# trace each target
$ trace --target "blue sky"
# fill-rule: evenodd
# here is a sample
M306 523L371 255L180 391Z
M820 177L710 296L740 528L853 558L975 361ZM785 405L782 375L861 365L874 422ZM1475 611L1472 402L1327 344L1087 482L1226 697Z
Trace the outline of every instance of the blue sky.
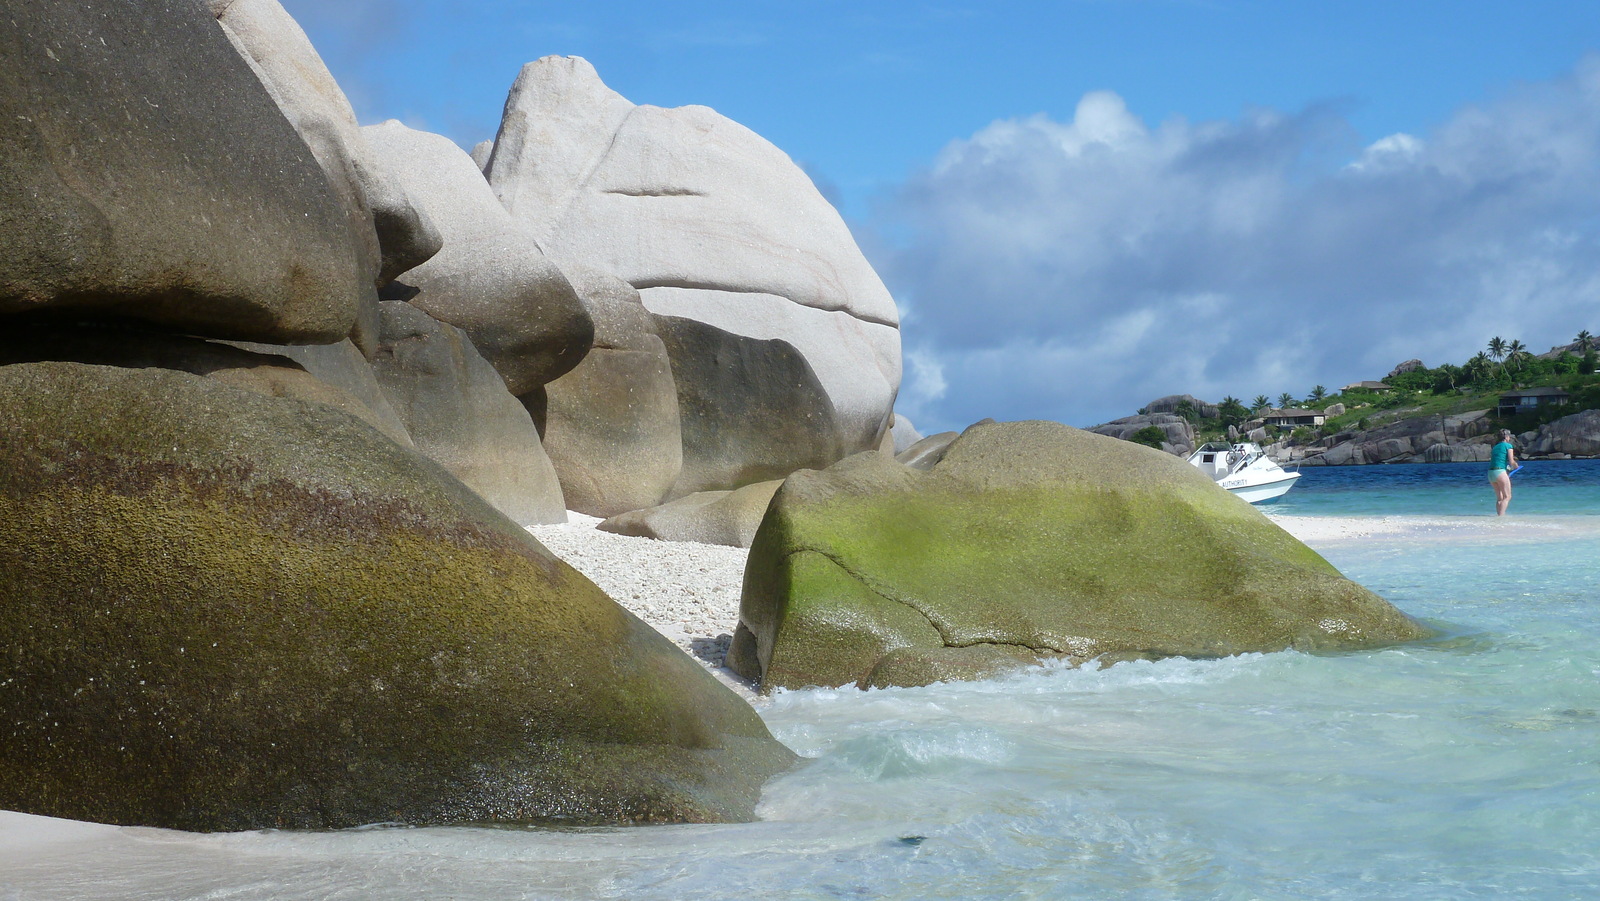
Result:
M638 104L705 104L761 133L800 163L841 210L903 309L907 375L899 407L926 432L983 418L1047 418L1084 426L1122 415L1165 393L1250 397L1379 377L1406 357L1461 362L1496 333L1540 350L1600 324L1600 55L1600 2L1198 0L1057 0L1053 2L631 2L446 4L437 0L286 0L367 123L395 117L470 145L493 135L507 88L522 63L553 53L588 57L611 87Z

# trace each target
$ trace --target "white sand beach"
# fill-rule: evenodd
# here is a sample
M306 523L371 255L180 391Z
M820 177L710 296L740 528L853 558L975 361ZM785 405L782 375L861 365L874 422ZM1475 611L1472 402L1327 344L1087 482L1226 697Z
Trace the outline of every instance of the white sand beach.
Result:
M747 549L689 542L670 542L597 531L598 518L569 511L567 524L532 526L528 530L543 544L598 585L615 600L693 656L723 682L749 700L756 700L752 685L721 665L737 621Z

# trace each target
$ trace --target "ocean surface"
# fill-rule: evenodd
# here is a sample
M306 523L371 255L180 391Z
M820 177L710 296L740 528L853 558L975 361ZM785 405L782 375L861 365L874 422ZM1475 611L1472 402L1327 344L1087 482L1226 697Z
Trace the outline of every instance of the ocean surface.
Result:
M1471 516L1494 512L1494 495L1486 480L1487 463L1461 463L1457 464L1403 464L1370 466L1306 467L1298 470L1302 476L1288 495L1264 508L1275 514L1384 516L1389 515L1430 515ZM1512 476L1513 498L1511 511L1519 516L1568 514L1600 515L1600 460L1528 461Z
M1279 653L1214 660L1123 664L1103 670L1050 668L995 681L882 691L813 690L778 693L761 711L771 730L810 762L769 786L756 824L585 830L375 828L350 832L207 835L77 825L0 830L0 899L716 899L815 898L1362 899L1595 898L1600 890L1600 464L1588 461L1535 462L1517 476L1510 517L1495 521L1481 464L1310 469L1275 515L1431 519L1372 537L1312 543L1343 571L1439 629L1439 638L1413 645L1348 654Z

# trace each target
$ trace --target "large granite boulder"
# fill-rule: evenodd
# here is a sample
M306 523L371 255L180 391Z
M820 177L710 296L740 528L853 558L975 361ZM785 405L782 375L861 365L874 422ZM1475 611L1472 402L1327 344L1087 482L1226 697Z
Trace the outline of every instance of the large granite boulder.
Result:
M904 452L924 438L910 419L899 413L895 413L891 425L891 432L893 453L897 455Z
M1088 431L1122 440L1131 440L1133 435L1152 425L1163 433L1163 451L1186 457L1196 448L1196 437L1192 424L1184 418L1171 412L1155 412L1126 417L1107 423L1091 427Z
M0 364L61 361L127 368L160 368L190 373L270 397L282 397L323 404L361 419L397 442L409 446L411 441L400 421L379 390L365 360L348 339L336 344L280 346L235 342L218 342L178 335L135 323L64 324L47 319L35 322L24 317L0 332ZM302 350L307 358L322 363L341 359L346 351L353 356L352 373L365 372L367 385L356 378L330 379L325 377L335 366L306 367L300 360Z
M895 456L896 461L911 468L925 471L931 469L941 460L951 444L959 437L960 433L953 431L947 431L934 434L920 439Z
M349 101L298 24L276 0L207 0L210 10L238 51L256 71L263 85L314 154L349 216L351 230L366 256L366 266L376 285L385 284L401 273L425 261L440 249L442 239L433 225L414 208L402 187L381 167L374 163Z
M439 320L464 330L482 355L492 363L513 395L523 395L570 371L587 353L593 341L593 321L563 273L545 256L533 235L513 220L499 204L472 158L446 137L412 129L392 119L384 124L361 129L380 164L397 178L443 236L443 249L386 290L385 298L407 301Z
M1438 444L1428 447L1422 456L1426 463L1448 463L1487 462L1491 457L1491 445L1480 443Z
M1377 596L1343 577L1321 557L1186 463L1160 452L1049 422L981 424L967 429L932 470L923 473L861 453L825 471L793 474L776 495L752 546L729 664L767 689L783 686L916 684L1014 665L1018 659L1226 655L1286 649L1329 650L1413 640L1429 632Z
M810 364L832 407L831 437L846 453L875 447L888 423L901 374L898 315L892 299L855 244L845 224L798 166L760 136L702 106L669 109L634 105L603 84L590 63L578 58L548 57L525 66L512 86L486 171L497 196L558 264L579 263L622 277L640 290L645 306L655 313L699 321L747 339L786 341Z
M1164 396L1150 401L1143 409L1146 414L1175 414L1186 402L1194 413L1203 418L1213 419L1219 416L1218 405L1204 401L1192 395L1182 394Z
M380 304L379 346L371 362L378 381L418 450L437 462L516 523L523 525L566 522L566 512L561 487L526 408L508 392L497 372L475 349L463 330L441 323L406 302L388 301Z
M1315 465L1362 465L1369 462L1362 445L1352 440L1337 444L1321 454L1313 457L1307 457L1303 463Z
M774 494L783 481L773 480L754 484L732 491L699 492L659 506L624 513L606 519L597 526L599 530L638 537L749 548Z
M356 401L360 408L342 408L362 418L404 446L415 446L404 423L380 385L366 354L349 338L334 344L318 345L274 345L246 342L231 342L234 346L259 353L287 357L322 383L340 389ZM372 323L371 348L375 353L379 329L376 315ZM37 359L68 359L91 362L76 356L56 355ZM180 366L158 364L170 368L185 368Z
M828 425L834 413L829 397L802 354L782 340L754 340L692 319L658 316L653 319L670 358L677 391L682 442L682 469L666 499L673 499L704 491L727 490L766 480L780 479L801 468L824 468L843 456L837 435Z
M567 274L594 323L594 347L573 370L545 386L542 433L544 446L558 474L569 509L595 516L608 517L657 505L669 492L682 470L683 453L678 401L670 359L651 316L644 308L634 288L618 278L574 265Z
M191 334L281 343L337 342L351 332L362 298L373 291L348 220L315 158L200 2L150 3L112 0L91 4L41 0L8 4L0 37L0 235L0 313L54 310L76 317L144 320Z
M1488 435L1495 431L1489 410L1481 410L1444 417L1441 428L1452 440L1463 440Z
M243 391L183 372L38 362L0 367L0 625L0 760L0 808L58 817L206 831L470 822L623 823L749 819L764 779L793 761L741 699L434 463L330 407Z
M1565 454L1577 456L1600 456L1600 410L1589 410L1561 418L1543 425L1538 429L1537 436L1527 448L1529 454L1536 455Z
M1367 462L1372 463L1404 462L1410 459L1415 451L1410 438L1385 438L1380 440L1363 442L1362 446Z
M1400 375L1423 370L1427 368L1423 362L1419 359L1409 359L1398 364L1391 370L1385 378L1385 380L1391 380Z

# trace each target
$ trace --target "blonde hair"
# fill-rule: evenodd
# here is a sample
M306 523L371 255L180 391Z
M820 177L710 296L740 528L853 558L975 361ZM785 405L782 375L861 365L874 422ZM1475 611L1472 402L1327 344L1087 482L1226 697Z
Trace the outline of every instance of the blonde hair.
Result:
M1508 429L1501 429L1500 434L1501 438L1505 440L1510 440L1512 437L1512 432Z

